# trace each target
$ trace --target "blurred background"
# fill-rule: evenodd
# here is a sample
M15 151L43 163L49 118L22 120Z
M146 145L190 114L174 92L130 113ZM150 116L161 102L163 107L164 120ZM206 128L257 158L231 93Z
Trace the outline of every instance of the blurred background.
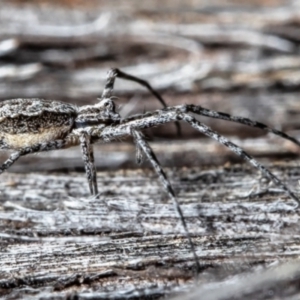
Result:
M109 68L116 67L135 76L145 79L162 94L168 105L191 103L260 121L287 132L296 137L300 137L300 104L299 99L300 67L300 2L295 0L249 0L245 1L227 0L156 1L60 0L37 1L0 0L0 99L23 98L33 97L60 100L80 105L95 103L97 96L101 95ZM163 166L217 165L241 160L213 141L208 140L188 126L182 125L182 136L177 137L175 125L171 124L146 132ZM257 157L263 159L295 158L298 150L290 143L257 130L240 125L202 117L203 122L236 142ZM84 170L79 147L23 158L10 170L20 172L48 170ZM115 87L116 101L123 116L131 114L160 108L160 103L138 84L119 79ZM96 146L96 158L98 170L135 167L135 156L133 144L124 142ZM0 160L5 160L6 154L1 154Z

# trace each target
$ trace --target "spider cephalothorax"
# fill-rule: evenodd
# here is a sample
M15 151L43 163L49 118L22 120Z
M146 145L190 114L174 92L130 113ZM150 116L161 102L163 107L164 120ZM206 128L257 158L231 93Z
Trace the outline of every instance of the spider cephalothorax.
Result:
M197 267L200 267L197 258L180 206L175 196L173 189L150 146L141 133L143 129L149 128L171 122L175 122L179 131L178 121L184 121L197 130L227 147L239 156L247 160L272 180L299 204L299 199L285 184L270 171L242 149L204 124L195 119L190 113L239 123L271 132L300 146L300 142L294 138L280 131L271 128L261 123L246 118L231 116L225 113L217 112L194 105L181 105L168 108L160 95L145 81L124 73L117 69L113 69L109 71L106 85L101 98L95 105L89 105L80 107L62 102L56 101L36 99L17 99L0 102L0 149L16 150L0 167L0 174L11 166L21 156L32 153L66 148L77 145L81 145L82 155L91 194L97 195L98 191L92 144L98 141L109 141L132 135L136 145L139 161L142 153L148 158L154 168L169 196L172 200L179 215L196 261ZM122 119L116 111L114 102L111 97L116 76L143 84L162 104L164 109L137 115Z

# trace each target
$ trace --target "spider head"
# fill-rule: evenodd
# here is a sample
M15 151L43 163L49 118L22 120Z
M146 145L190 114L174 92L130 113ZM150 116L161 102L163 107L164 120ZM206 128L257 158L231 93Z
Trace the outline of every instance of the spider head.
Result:
M114 101L110 98L105 98L103 99L99 99L99 104L97 104L97 107L102 107L103 109L103 111L111 112L115 112L115 105Z
M82 127L93 125L107 124L118 123L121 118L119 114L115 111L115 104L112 99L108 98L102 98L98 103L94 105L90 105L79 107L78 113L77 117L75 121L75 127L79 128Z
M98 99L100 100L98 104L96 105L101 111L101 115L103 115L103 117L116 121L116 120L120 120L120 116L115 110L116 107L114 101L110 98L105 98L103 99Z

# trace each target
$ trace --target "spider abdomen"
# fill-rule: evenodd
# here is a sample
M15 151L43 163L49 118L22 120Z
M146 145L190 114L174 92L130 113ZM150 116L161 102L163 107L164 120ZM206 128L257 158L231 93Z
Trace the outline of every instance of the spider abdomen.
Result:
M17 149L24 147L29 147L37 144L65 138L67 134L71 131L77 114L77 107L63 102L37 99L13 99L0 103L0 135L2 148Z

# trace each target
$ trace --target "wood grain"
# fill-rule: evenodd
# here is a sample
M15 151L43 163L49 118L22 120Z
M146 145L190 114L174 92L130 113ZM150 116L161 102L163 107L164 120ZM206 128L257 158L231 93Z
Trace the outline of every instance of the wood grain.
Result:
M120 298L123 294L146 296L163 295L171 290L184 291L194 283L194 262L180 224L173 207L151 171L123 171L98 173L98 181L101 194L99 199L90 199L83 174L6 174L0 186L1 198L0 226L1 230L1 275L0 283L2 295L20 295L25 292L32 299L63 297L68 297L75 294L79 297ZM299 212L294 210L292 201L283 193L251 168L237 165L233 167L201 170L197 168L190 169L168 170L168 174L178 195L202 268L198 284L203 284L213 278L217 279L251 270L255 271L297 257L299 252ZM299 166L294 163L283 163L270 168L293 189L298 190Z
M202 267L199 276L195 276L195 266L187 241L173 207L146 161L141 167L135 164L135 150L131 140L95 145L95 152L99 186L101 193L99 200L89 197L80 151L76 148L22 157L7 173L0 175L0 294L3 299L150 299L179 297L187 299L299 299L299 211L293 208L293 202L275 185L216 142L205 138L187 126L182 126L182 137L177 137L174 124L146 132L149 140L176 190ZM32 97L61 100L80 105L95 103L104 86L107 70L112 66L145 79L164 96L168 105L190 103L260 121L300 139L299 70L299 24L300 8L297 1L269 0L233 1L173 1L161 0L137 1L131 6L126 1L88 0L40 1L0 0L0 100ZM299 196L299 149L290 143L258 130L228 122L199 117L200 120L242 147L270 169ZM146 90L128 81L116 80L115 99L122 116L161 108ZM4 161L9 153L1 153L0 161Z

